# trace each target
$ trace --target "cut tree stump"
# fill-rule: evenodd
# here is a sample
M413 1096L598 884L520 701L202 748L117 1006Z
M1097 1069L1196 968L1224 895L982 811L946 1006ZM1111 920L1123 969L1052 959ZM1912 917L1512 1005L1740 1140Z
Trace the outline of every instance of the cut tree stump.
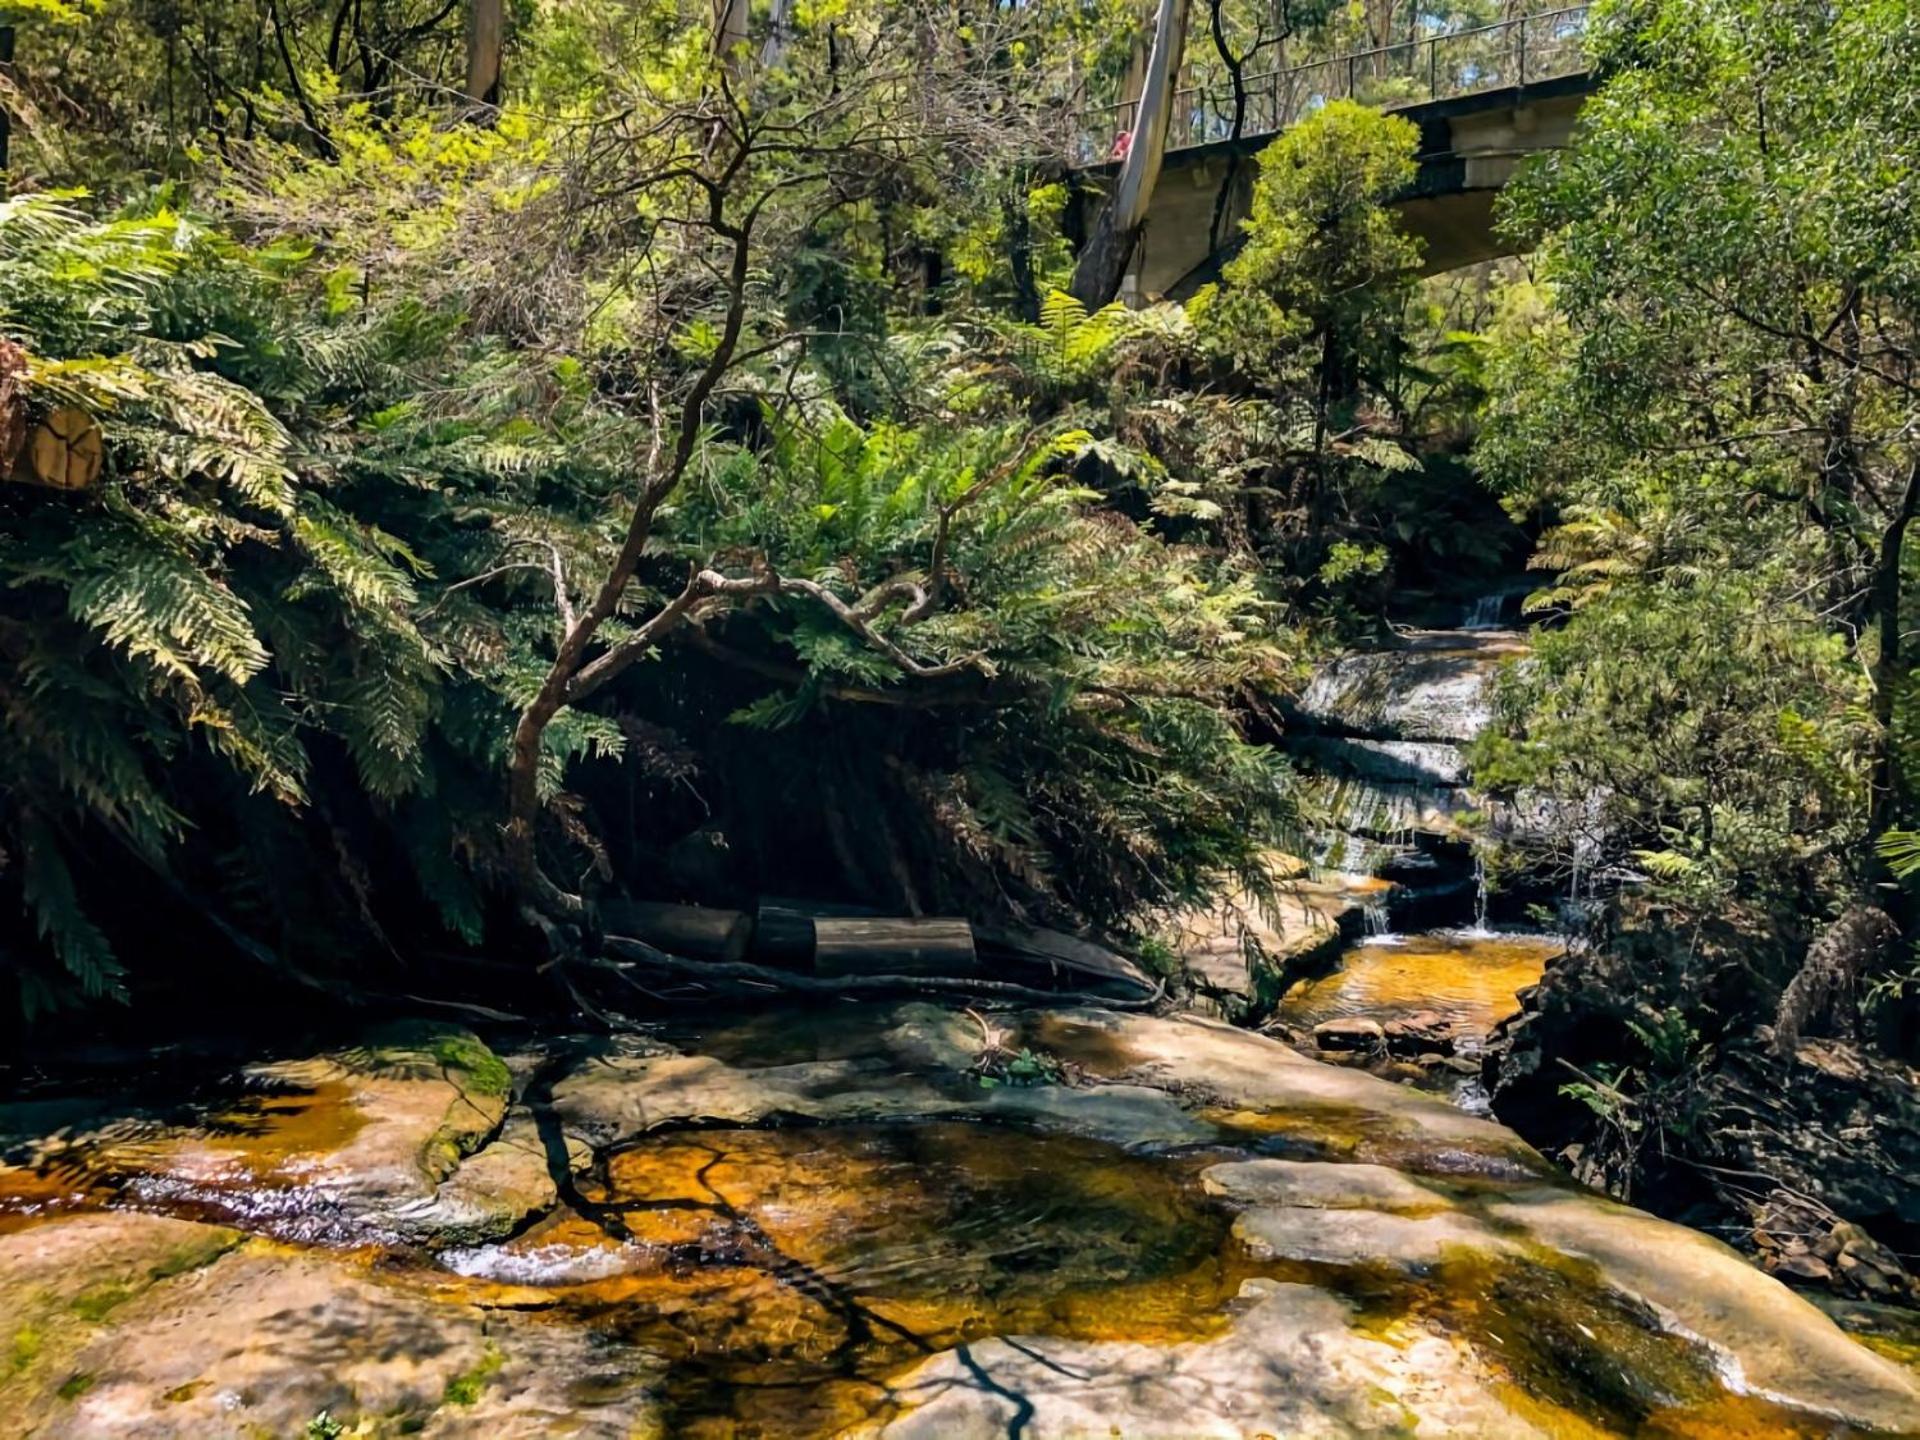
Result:
M98 426L88 413L73 407L57 407L29 431L21 451L12 462L11 479L67 491L87 490L98 480L104 459L104 441Z

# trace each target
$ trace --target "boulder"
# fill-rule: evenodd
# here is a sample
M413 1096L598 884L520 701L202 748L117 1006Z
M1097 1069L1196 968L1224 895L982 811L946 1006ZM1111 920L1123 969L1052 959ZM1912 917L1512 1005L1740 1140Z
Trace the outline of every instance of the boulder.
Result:
M1383 1026L1385 1043L1392 1054L1403 1057L1430 1055L1449 1056L1456 1048L1455 1026L1450 1018L1436 1011L1422 1011L1386 1021Z
M1332 1051L1365 1051L1378 1050L1386 1044L1387 1034L1381 1022L1365 1016L1351 1016L1327 1020L1315 1025L1312 1032L1315 1043L1321 1049Z

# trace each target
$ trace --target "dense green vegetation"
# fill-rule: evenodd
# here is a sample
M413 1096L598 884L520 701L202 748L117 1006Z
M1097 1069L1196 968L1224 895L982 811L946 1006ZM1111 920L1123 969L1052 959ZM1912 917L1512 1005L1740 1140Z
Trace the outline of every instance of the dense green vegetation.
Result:
M1386 7L1104 5L728 7L717 17L661 3L48 3L11 9L11 199L0 206L0 434L8 451L61 406L98 422L106 464L91 489L0 485L2 965L26 1015L218 974L257 974L357 998L475 988L483 966L558 979L567 1004L590 1004L606 897L743 905L780 894L1051 926L1147 950L1168 910L1275 883L1269 857L1312 823L1282 752L1281 704L1317 658L1433 614L1529 562L1540 572L1533 654L1508 670L1473 764L1480 789L1540 816L1490 855L1515 888L1576 894L1608 971L1613 1049L1563 1097L1605 1129L1610 1177L1711 1129L1711 1086L1728 1053L1819 1032L1908 1055L1920 989L1900 927L1916 859L1911 516L1920 501L1917 23L1909 5L1620 0L1597 8L1592 45L1604 81L1570 149L1528 169L1500 210L1523 261L1428 279L1391 203L1417 175L1415 125L1336 99L1264 150L1232 255L1187 298L1123 307L1071 167L1084 103L1126 96L1178 11L1190 79L1231 93L1255 69L1406 38ZM1420 13L1426 30L1493 17L1464 7ZM1129 153L1120 186L1155 180Z
M1468 387L1408 357L1445 319L1405 278L1414 253L1381 206L1411 171L1412 128L1343 102L1276 148L1256 191L1255 238L1224 281L1184 306L1088 309L1058 292L1072 268L1058 160L1061 66L1113 70L1117 29L1081 11L977 15L936 35L881 8L780 19L773 50L716 56L708 29L660 8L531 7L513 15L510 79L498 108L457 101L459 16L268 7L245 32L223 6L38 13L18 36L17 198L0 213L12 402L22 424L63 403L97 417L108 445L103 484L81 496L6 487L6 876L32 932L6 951L28 1013L233 960L378 994L403 953L518 944L529 919L565 950L608 891L729 902L789 890L1139 936L1163 907L1271 882L1262 854L1294 832L1293 794L1262 717L1321 640L1373 628L1397 559L1419 560L1399 486L1417 494L1422 446L1446 466ZM154 954L151 916L182 928Z
M1594 912L1604 944L1562 976L1543 1063L1574 1066L1553 1131L1582 1144L1584 1173L1622 1189L1638 1180L1676 1206L1703 1192L1753 1221L1781 1199L1766 1177L1829 1198L1900 1246L1907 1203L1884 1137L1906 1133L1920 986L1909 939L1915 746L1913 514L1920 505L1920 289L1914 209L1920 162L1912 76L1920 30L1910 6L1622 4L1603 11L1593 43L1611 79L1585 112L1579 144L1526 177L1505 197L1506 220L1534 251L1533 284L1509 292L1486 357L1491 393L1475 462L1513 510L1547 525L1533 564L1552 573L1533 603L1564 618L1503 681L1500 723L1475 754L1480 782L1551 806L1566 822L1516 862L1633 883ZM1846 1161L1802 1162L1839 1113L1884 1117L1848 1144ZM1793 1062L1807 1036L1821 1036L1828 1063L1851 1067L1843 1080Z

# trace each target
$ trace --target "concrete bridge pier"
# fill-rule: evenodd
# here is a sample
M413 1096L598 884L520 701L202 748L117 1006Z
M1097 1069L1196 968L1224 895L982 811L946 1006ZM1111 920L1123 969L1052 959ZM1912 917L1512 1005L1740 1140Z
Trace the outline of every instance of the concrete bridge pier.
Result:
M1404 226L1425 243L1423 273L1439 274L1513 252L1492 224L1494 199L1525 159L1570 144L1578 111L1593 84L1591 74L1579 73L1521 86L1510 86L1392 108L1420 128L1419 170L1413 186L1394 202ZM1143 239L1121 290L1128 303L1143 303L1161 295L1182 299L1213 278L1239 241L1239 225L1248 213L1256 154L1276 137L1268 134L1169 151L1151 203ZM1089 232L1116 167L1108 163L1079 172L1083 223ZM1224 249L1216 254L1208 242L1215 204L1236 149L1243 158L1228 204Z

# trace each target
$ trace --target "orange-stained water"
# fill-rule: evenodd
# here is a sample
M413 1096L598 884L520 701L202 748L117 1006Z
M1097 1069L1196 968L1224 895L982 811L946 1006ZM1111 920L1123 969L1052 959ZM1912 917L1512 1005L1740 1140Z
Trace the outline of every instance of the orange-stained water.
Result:
M1216 1161L1264 1151L1289 1133L1283 1113L1221 1112L1222 1146L1154 1155L1077 1137L958 1120L663 1131L608 1150L577 1180L575 1198L509 1239L456 1249L340 1248L336 1258L437 1304L511 1308L599 1336L612 1374L658 1370L666 1434L691 1437L824 1436L892 1415L889 1382L931 1355L990 1336L1055 1336L1170 1346L1224 1335L1243 1284L1256 1276L1316 1285L1347 1299L1360 1332L1397 1346L1423 1333L1448 1335L1471 1349L1515 1413L1551 1435L1582 1436L1807 1436L1832 1434L1831 1424L1725 1391L1708 1355L1608 1288L1592 1266L1544 1252L1499 1256L1463 1253L1412 1273L1390 1262L1340 1266L1255 1258L1233 1237L1231 1208L1205 1193L1200 1173ZM0 1169L0 1206L36 1225L59 1226L62 1207L134 1206L201 1220L220 1196L280 1196L272 1207L215 1210L228 1223L285 1237L313 1161L348 1146L364 1125L347 1086L320 1079L309 1089L215 1100L165 1122L124 1120L43 1164ZM1390 1161L1395 1138L1364 1113L1327 1108L1294 1119L1300 1144L1325 1155ZM1062 1058L1087 1075L1131 1064L1123 1050L1065 1049L1068 1029L1036 1021L1022 1042L1062 1041ZM1456 1201L1471 1210L1476 1186L1461 1184Z
M1280 1019L1303 1029L1334 1018L1365 1016L1385 1021L1433 1011L1466 1031L1483 1034L1519 1008L1517 992L1538 982L1548 960L1565 948L1561 940L1537 935L1443 931L1371 939L1348 948L1335 972L1293 987L1280 1005Z

